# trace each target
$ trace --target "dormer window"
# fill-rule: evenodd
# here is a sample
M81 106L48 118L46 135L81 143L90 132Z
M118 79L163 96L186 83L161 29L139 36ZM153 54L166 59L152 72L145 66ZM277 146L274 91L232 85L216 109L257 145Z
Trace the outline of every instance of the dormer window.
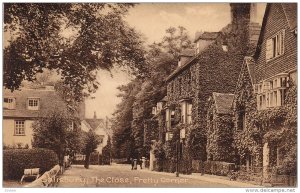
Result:
M3 105L4 109L15 109L16 103L16 102L15 98L11 97L4 97L4 101Z
M285 30L282 30L274 36L268 39L266 43L266 60L269 61L272 59L284 54L284 42Z
M28 110L39 110L39 98L28 98Z

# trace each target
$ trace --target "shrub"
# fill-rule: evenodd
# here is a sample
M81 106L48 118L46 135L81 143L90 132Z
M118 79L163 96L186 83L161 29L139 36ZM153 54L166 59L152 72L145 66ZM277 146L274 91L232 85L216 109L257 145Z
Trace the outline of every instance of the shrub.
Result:
M29 168L40 168L40 172L41 174L48 170L49 170L58 163L58 159L56 153L51 150L45 149L9 149L7 150L3 150L3 178L6 179L13 179L20 180L24 172L24 169Z

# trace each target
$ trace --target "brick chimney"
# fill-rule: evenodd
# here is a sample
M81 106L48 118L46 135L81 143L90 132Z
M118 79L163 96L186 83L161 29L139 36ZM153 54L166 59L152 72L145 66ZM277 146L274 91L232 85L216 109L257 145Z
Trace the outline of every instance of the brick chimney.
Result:
M241 39L239 40L244 41L246 40L251 44L255 46L258 40L261 28L261 27L257 21L258 21L257 16L257 4L255 3L230 3L231 11L231 19L232 29Z

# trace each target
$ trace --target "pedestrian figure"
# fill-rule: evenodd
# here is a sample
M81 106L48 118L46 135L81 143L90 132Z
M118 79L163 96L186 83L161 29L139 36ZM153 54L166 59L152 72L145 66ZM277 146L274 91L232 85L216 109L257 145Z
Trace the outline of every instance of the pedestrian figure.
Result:
M131 170L135 169L134 168L134 159L133 158L129 159L131 160L131 166L132 166Z
M142 169L142 165L143 161L141 158L139 161L140 169Z

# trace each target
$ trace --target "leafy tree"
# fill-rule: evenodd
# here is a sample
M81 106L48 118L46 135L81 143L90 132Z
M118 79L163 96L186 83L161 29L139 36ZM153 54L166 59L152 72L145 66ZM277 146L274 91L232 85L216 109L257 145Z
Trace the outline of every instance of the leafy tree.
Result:
M187 34L186 29L182 27L175 28L171 27L166 30L166 34L163 38L161 42L151 44L146 55L146 73L144 77L136 79L122 88L130 88L130 91L122 99L122 101L115 114L115 119L116 121L114 125L115 130L113 138L114 152L121 151L118 147L133 147L135 151L130 153L135 156L144 156L148 154L150 147L150 143L154 135L149 135L145 136L145 134L151 133L151 130L156 130L153 128L144 126L152 116L151 112L154 105L166 95L166 88L165 79L170 73L174 71L177 66L178 56L181 51L187 48L191 48L192 46L190 39ZM134 145L132 142L128 142L127 139L134 140ZM133 95L128 96L129 93Z
M117 105L117 109L114 113L114 118L112 122L112 127L113 131L112 142L113 155L117 158L128 158L134 156L134 139L133 139L131 123L133 119L132 110L132 106L136 95L138 91L138 86L141 82L136 79L125 86L121 86L118 88L121 92L118 96L122 98L121 103Z
M111 164L111 158L112 160L111 154L112 156L112 149L111 138L108 134L107 144L102 150L102 158L105 164Z
M80 146L80 137L77 132L70 129L70 123L74 122L76 124L78 121L67 108L66 103L56 101L51 101L51 106L42 112L38 120L34 122L33 127L33 141L32 143L33 147L46 148L55 151L58 156L59 160L59 166L63 166L64 156L68 150L77 150Z
M64 84L69 86L78 101L85 95L96 90L99 85L96 79L98 70L109 70L116 66L128 67L133 74L139 75L144 67L144 50L140 36L135 30L127 25L123 18L133 4L80 3L79 3L4 3L4 19L5 31L13 31L14 37L8 46L4 49L4 86L12 90L18 89L23 80L32 81L36 79L36 74L44 69L54 69L60 74ZM69 36L64 35L68 32Z
M90 156L96 149L100 143L101 142L99 137L93 130L89 130L86 134L85 132L84 140L83 153L84 153L86 157L84 166L87 170L89 168L90 160Z
M176 59L181 51L185 49L192 48L192 43L185 28L182 26L178 26L178 28L173 27L169 27L166 31L166 34L163 39L162 43L161 43L163 48Z
M143 81L141 85L138 85L140 89L135 98L133 106L133 118L132 127L133 135L135 142L135 149L138 150L139 155L144 154L143 156L147 155L151 146L149 142L154 139L147 140L145 136L146 129L154 130L154 128L145 128L144 125L145 122L152 117L151 111L153 106L166 95L167 91L165 82L165 78L172 72L176 69L179 55L182 50L192 47L191 41L189 37L185 28L181 26L177 28L171 27L166 30L166 34L161 42L150 45L150 49L146 55L147 69L148 76L141 81Z

